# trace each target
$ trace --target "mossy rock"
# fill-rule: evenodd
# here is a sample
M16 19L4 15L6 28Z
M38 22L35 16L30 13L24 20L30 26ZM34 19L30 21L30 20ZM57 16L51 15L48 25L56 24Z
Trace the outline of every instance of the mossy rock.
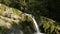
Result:
M1 27L0 28L2 28L2 30L0 30L1 34L11 34L11 33L14 33L14 34L21 34L26 31L23 31L24 29L23 25L25 25L26 24L27 26L24 26L29 29L26 32L29 31L30 27L28 24L26 24L26 20L28 23L31 23L32 20L32 18L29 17L29 16L27 16L22 12L20 10L14 8L12 8L0 3L0 22L2 25L0 25ZM29 26L29 28L27 26ZM22 23L25 23L25 24ZM32 30L30 31L31 32ZM27 18L26 17L27 17ZM22 24L22 25L21 24ZM30 33L31 34L31 33Z

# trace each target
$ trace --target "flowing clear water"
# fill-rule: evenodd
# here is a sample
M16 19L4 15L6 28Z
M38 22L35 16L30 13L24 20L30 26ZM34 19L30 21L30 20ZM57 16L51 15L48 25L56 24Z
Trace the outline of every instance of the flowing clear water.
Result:
M26 14L25 12L25 15L29 16L33 19L34 25L36 32L33 34L43 34L45 33L41 33L39 30L38 24L37 23L34 17L35 16L30 15L32 14Z

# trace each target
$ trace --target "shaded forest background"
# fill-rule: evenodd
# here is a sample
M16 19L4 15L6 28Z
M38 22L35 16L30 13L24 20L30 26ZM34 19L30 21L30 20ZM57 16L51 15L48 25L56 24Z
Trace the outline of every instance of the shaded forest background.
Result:
M26 13L32 14L33 15L38 18L41 14L42 15L46 17L50 18L56 21L59 21L60 19L60 0L0 0L0 3L4 4L10 7L12 7L18 9L23 12Z

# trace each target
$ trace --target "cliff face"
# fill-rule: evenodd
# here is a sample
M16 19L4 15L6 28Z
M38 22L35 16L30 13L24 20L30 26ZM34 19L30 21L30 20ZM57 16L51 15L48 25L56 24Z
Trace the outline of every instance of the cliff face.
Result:
M33 24L33 21L31 17L27 16L22 12L21 11L14 8L9 7L3 4L0 4L0 34L33 34L35 32ZM41 31L46 33L47 34L59 34L60 32L60 25L56 24L56 22L51 19L44 17L40 16L40 19L41 23L39 23L39 27Z

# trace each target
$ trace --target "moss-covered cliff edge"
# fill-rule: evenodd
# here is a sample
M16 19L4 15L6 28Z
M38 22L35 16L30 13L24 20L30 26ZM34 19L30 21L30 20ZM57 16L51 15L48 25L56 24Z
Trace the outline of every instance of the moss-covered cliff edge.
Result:
M34 29L33 23L32 19L28 16L27 16L22 12L21 11L14 8L9 7L3 4L0 4L0 34L33 34L35 30ZM40 30L42 31L42 30L47 34L59 34L60 32L60 25L56 24L56 22L51 19L41 16L40 15L40 20L41 22L39 26Z

